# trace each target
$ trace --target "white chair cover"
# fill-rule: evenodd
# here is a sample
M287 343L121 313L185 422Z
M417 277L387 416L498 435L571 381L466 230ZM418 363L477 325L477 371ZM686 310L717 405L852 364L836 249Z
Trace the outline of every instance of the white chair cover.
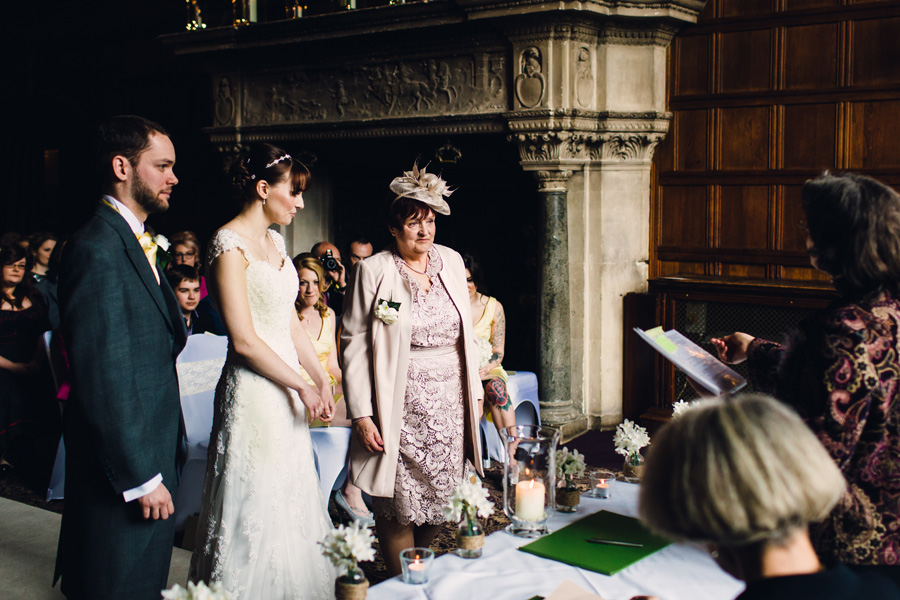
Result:
M540 425L540 415L537 377L534 372L524 371L509 372L509 379L507 387L516 415L516 425L522 425L535 424ZM486 445L489 458L502 462L506 460L505 445L492 421L487 421L487 409L481 421L482 439Z
M315 457L317 471L319 475L321 489L324 501L327 506L332 490L340 488L346 478L347 470L347 457L351 432L351 428L343 427L318 427L310 429Z
M181 530L189 516L200 510L207 460L207 452L213 421L215 387L220 377L228 345L228 337L206 334L190 335L184 349L177 359L177 368L187 449L185 462L175 504L175 516L176 530Z

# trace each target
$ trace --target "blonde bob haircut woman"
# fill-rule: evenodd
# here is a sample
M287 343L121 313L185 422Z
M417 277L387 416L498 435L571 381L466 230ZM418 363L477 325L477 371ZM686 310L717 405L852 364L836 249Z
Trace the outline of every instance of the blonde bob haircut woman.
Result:
M718 546L779 545L810 523L824 519L839 500L845 488L845 480L833 460L815 436L792 409L765 395L745 395L732 399L709 400L686 411L656 435L648 454L640 495L640 515L651 528L672 540L704 542Z

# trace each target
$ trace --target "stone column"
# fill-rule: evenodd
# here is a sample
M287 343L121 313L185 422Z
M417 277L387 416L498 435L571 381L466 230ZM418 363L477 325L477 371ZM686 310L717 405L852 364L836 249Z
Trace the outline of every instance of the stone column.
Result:
M543 260L539 276L539 375L541 387L540 406L542 422L548 425L558 427L574 422L581 416L581 412L571 399L571 338L569 290L569 267L567 197L566 183L573 173L569 170L541 170L532 172L537 179L540 208L540 254Z

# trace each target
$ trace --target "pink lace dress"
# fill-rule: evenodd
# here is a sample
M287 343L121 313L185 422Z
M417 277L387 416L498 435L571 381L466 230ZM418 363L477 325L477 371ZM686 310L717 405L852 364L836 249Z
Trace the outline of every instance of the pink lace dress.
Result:
M413 297L411 349L404 403L404 415L401 428L399 458L393 498L374 497L373 512L403 524L439 524L445 522L441 509L463 476L464 462L464 440L463 365L461 353L461 322L459 313L438 276L443 265L439 253L432 247L426 271L432 282L431 290L427 293L401 267L401 260L395 255L395 263L402 276L410 282Z

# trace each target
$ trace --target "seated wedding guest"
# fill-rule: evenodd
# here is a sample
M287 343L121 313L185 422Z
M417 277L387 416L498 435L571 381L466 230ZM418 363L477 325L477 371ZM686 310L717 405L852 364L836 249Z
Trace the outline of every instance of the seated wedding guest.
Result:
M483 274L479 261L474 253L469 252L462 255L466 270L467 284L474 325L474 329L480 352L479 375L485 390L485 403L490 411L492 420L503 440L504 429L516 425L514 407L507 388L508 376L501 363L504 356L506 327L505 314L502 306L496 298L486 295L481 291L484 285Z
M326 285L324 293L326 304L335 311L336 316L341 317L346 283L346 272L341 259L341 254L335 245L325 240L312 245L311 254L322 262L326 275Z
M445 521L442 508L465 475L467 458L483 476L477 411L484 392L478 378L478 361L462 257L450 248L434 244L436 214L449 215L451 210L444 197L451 195L445 180L416 167L389 183L394 196L387 210L387 225L395 242L387 249L357 264L353 270L341 335L345 397L355 433L351 441L351 475L355 484L372 496L377 535L388 572L394 576L401 572L399 551L416 546L428 547Z
M747 395L729 399L711 399L687 410L656 434L647 456L639 500L639 514L650 528L669 539L703 544L722 569L747 584L738 600L767 600L813 598L820 600L900 599L900 590L887 578L877 572L857 573L841 564L821 563L812 546L807 524L825 519L845 491L846 482L825 449L793 410L772 398L760 395Z
M894 190L868 177L853 174L833 175L827 173L805 183L801 196L808 229L807 246L812 266L830 275L841 297L823 311L806 319L783 345L739 332L713 341L723 362L735 363L747 360L754 389L769 393L795 407L831 455L849 483L849 493L824 523L813 529L813 543L822 557L855 565L897 565L900 546L900 508L896 475L900 467L900 324L900 197Z
M346 403L339 401L343 398L342 375L338 362L336 343L336 318L334 312L325 303L322 294L326 275L321 262L310 254L299 256L293 261L299 277L299 292L296 303L296 308L301 325L311 340L324 370L331 380L335 403L335 413L331 422L332 426L350 427L351 423L347 416ZM358 521L367 526L374 525L374 520L363 499L361 491L348 479L344 488L335 492L335 502L351 520ZM301 366L301 373L308 382L313 381ZM315 421L310 427L327 426L325 422Z
M360 235L356 235L349 245L350 255L350 264L351 268L357 264L360 261L370 256L374 253L374 248L371 242L366 238Z
M173 260L172 265L183 265L194 266L200 268L202 262L200 254L200 243L195 233L191 231L181 231L173 234L169 240L170 244L170 251ZM206 278L200 275L200 298L201 300L207 296Z
M0 278L0 362L0 473L8 472L13 468L8 460L8 451L21 441L27 425L32 424L35 417L45 418L41 393L45 387L37 376L42 365L43 350L40 337L48 328L45 306L39 293L33 289L31 278L27 276L31 254L17 244L0 248L0 264L2 271ZM52 425L53 417L49 415L51 422L37 424L42 431L45 425Z
M189 335L209 332L218 335L225 335L218 332L221 328L216 323L217 318L212 313L214 309L208 303L204 308L200 299L200 276L197 267L185 264L178 264L169 268L166 272L166 277L176 296Z
M58 240L56 236L49 232L39 232L32 235L30 239L30 247L33 259L31 274L36 282L42 281L48 274L50 257L56 245Z

